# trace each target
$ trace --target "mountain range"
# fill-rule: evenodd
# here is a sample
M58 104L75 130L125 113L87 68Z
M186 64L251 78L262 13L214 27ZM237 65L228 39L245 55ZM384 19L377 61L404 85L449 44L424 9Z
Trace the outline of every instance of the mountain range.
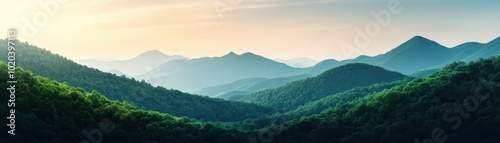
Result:
M135 76L140 75L145 73L152 69L153 69L162 64L172 60L183 59L188 59L182 56L176 55L170 56L163 53L157 50L152 50L143 53L133 58L126 60L100 60L92 59L76 60L77 63L91 67L96 68L102 71L113 73L118 74L116 75Z
M458 61L470 61L489 57L500 54L500 37L493 40L485 44L474 42L469 42L450 48L444 46L436 42L420 36L415 36L387 53L371 57L369 56L361 56L354 59L346 60L343 61L329 60L322 61L311 69L311 74L320 73L327 69L348 63L365 63L382 67L386 69L399 72L408 75L426 70L440 68L450 63Z
M500 84L500 56L466 62L453 62L438 69L434 68L417 73L422 78L411 78L398 72L363 63L348 63L327 70L311 77L288 83L280 87L259 91L243 97L238 101L228 101L190 94L175 90L151 85L145 81L109 73L78 64L64 57L24 42L15 41L16 45L16 99L16 136L0 134L0 142L24 143L49 142L158 142L193 143L262 142L291 143L316 143L331 142L354 143L371 142L376 143L399 142L446 142L464 143L468 142L491 143L500 142L497 132L500 128L499 90ZM492 54L491 49L498 48L498 42L495 40L486 44L470 43L457 47L455 55L444 57L451 59L472 59ZM416 37L401 46L403 50L393 53L403 53L415 45L434 45L423 37ZM6 81L9 74L5 58L0 60L0 80ZM272 78L245 78L252 86ZM0 40L0 54L7 55L6 40ZM208 58L204 64L211 64L210 59L220 62L218 66L231 64L218 58ZM0 113L6 118L10 112L8 106L0 106ZM7 96L0 96L0 103L6 105L11 97ZM242 55L234 54L232 60L241 62ZM0 120L0 124L9 125L9 120ZM244 80L229 85L245 85ZM176 60L165 63L170 64L176 61L187 61L192 62L197 60ZM0 82L1 87L8 87L10 83ZM2 95L8 95L10 90L1 90ZM402 58L407 57L396 54L387 54ZM395 59L387 58L389 62ZM472 50L473 46L479 49Z
M317 64L319 62L317 61L307 57L301 57L301 58L283 59L273 59L278 62L284 63L292 67L301 68L306 68L311 67Z
M169 88L179 89L188 92L211 86L228 83L247 78L271 78L293 76L301 73L301 69L291 67L285 64L276 62L267 58L251 53L246 53L239 55L231 52L221 57L204 58L194 59L174 60L161 65L157 68L141 76L136 76L136 78L145 80L155 85L159 85Z
M249 86L256 81L247 79L264 79L284 78L305 75L310 75L314 76L320 74L329 69L350 63L364 63L381 67L389 70L398 72L408 75L415 74L422 71L431 71L431 69L438 69L450 63L457 61L470 61L488 57L500 54L500 37L487 43L468 42L451 48L446 47L436 42L421 36L415 36L407 41L386 53L375 56L360 56L354 59L339 61L332 59L325 60L311 67L305 68L297 68L251 53L246 53L239 55L232 52L220 57L210 57L195 59L188 59L172 60L161 65L145 74L135 77L146 81L156 85L177 89L188 92L210 96L224 95L225 96L248 94L249 92L231 88L230 84L239 84ZM225 86L224 90L220 90L215 93L211 90L221 85ZM262 87L258 90L269 89L277 86Z
M194 91L195 94L204 95L226 99L230 100L234 100L254 92L266 89L279 87L284 85L290 82L311 77L314 75L304 74L303 75L275 78L267 79L269 78L248 78L225 84L217 85L204 88Z

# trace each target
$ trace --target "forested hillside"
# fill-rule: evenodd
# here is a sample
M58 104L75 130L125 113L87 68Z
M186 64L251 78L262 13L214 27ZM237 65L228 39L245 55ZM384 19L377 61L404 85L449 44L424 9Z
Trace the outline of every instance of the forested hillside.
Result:
M500 57L494 57L485 60L481 60L467 64L462 62L450 64L438 72L421 79L416 79L410 82L376 94L366 98L371 98L352 107L339 107L311 117L299 119L289 122L283 131L275 134L274 143L312 143L327 142L350 143L364 143L369 142L373 143L406 142L436 142L467 143L471 142L480 143L495 143L500 142L500 136L496 135L500 128L500 106L499 90L500 84Z
M155 87L150 84L143 81L138 81L122 76L118 76L95 69L80 65L66 58L29 44L25 43L17 43L16 48L16 65L31 71L36 75L48 77L59 82L64 82L71 86L80 87L88 92L95 90L112 100L125 101L130 104L135 105L143 109L162 112L177 116L187 116L192 118L201 119L212 121L234 121L266 115L275 112L270 108L266 108L251 104L227 101L220 99L216 99L184 93L180 91L168 89L161 87ZM0 40L0 55L7 55L6 40ZM0 59L5 62L6 58Z
M11 136L5 132L0 135L0 142L5 143L67 143L84 141L91 142L112 142L135 143L139 142L146 143L164 142L179 143L217 143L240 142L244 139L242 132L220 128L214 125L203 123L184 117L174 117L168 114L151 111L146 111L125 103L110 100L99 93L95 92L86 92L80 88L76 88L39 76L35 76L30 72L18 68L16 71L16 78L18 82L15 87L16 93L15 118L16 116L15 136ZM7 81L7 65L0 61L0 80ZM0 113L2 117L7 117L10 109L5 106L0 106ZM0 96L0 103L6 106L9 96ZM8 95L9 90L1 90L2 95ZM0 124L6 125L8 120L2 119ZM1 82L0 87L8 87L7 83Z
M330 109L342 107L343 108L353 107L357 104L363 101L369 100L371 96L375 95L380 92L387 89L406 83L410 81L410 78L405 80L400 80L392 82L374 84L369 86L361 87L356 88L339 93L333 94L312 102L306 103L305 105L301 106L296 109L286 112L282 114L274 114L252 119L249 119L242 121L227 123L224 124L226 125L243 129L259 129L264 128L271 125L279 125L291 120L299 118L306 117L317 114Z
M368 86L377 83L387 82L404 79L406 76L400 73L388 71L382 68L365 64L356 63L354 64L349 64L329 70L315 77L293 82L278 88L260 91L249 95L241 99L241 101L252 103L256 103L260 105L272 107L283 112L289 111L301 106L308 102L315 101L324 97L357 87Z

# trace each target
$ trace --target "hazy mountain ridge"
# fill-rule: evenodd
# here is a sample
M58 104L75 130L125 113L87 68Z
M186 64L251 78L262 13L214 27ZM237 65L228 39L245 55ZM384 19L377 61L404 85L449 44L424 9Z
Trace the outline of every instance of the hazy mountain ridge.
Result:
M306 68L311 67L315 65L320 62L307 57L301 57L301 58L283 59L273 59L278 62L284 63L292 67L301 68Z
M430 69L437 69L456 61L470 61L482 58L488 58L495 55L500 55L500 37L485 44L474 42L469 42L450 48L443 46L436 42L421 36L416 36L386 53L371 57L369 56L360 56L354 59L340 61L332 60L324 60L317 65L311 68L311 73L319 73L323 70L349 63L365 63L382 67L389 70L400 72L407 75Z
M270 78L272 79L264 78L250 78L244 79L229 83L203 88L199 90L194 91L195 94L205 95L209 96L222 98L227 99L231 98L231 94L236 93L235 95L242 96L265 89L274 88L284 85L290 82L311 77L314 75L304 74L302 75L292 76L286 77Z
M285 64L276 62L261 56L250 53L246 53L239 55L232 52L221 57L204 58L187 60L177 60L171 61L159 66L158 68L144 75L135 77L140 79L144 79L149 82L169 88L180 89L186 91L192 91L206 87L233 82L239 80L247 78L271 78L298 75L302 73L303 69L291 67Z
M162 64L172 60L183 59L187 59L186 57L175 55L170 56L163 53L157 50L152 50L143 53L133 58L126 60L116 60L108 61L88 59L86 60L76 60L77 63L102 70L103 71L107 71L116 70L121 72L125 75L132 76L143 74L153 69Z

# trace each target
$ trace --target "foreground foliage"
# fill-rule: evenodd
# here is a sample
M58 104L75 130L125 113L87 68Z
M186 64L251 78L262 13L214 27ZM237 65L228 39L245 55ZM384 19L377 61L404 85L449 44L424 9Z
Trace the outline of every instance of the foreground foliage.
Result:
M11 136L6 133L0 134L0 142L19 143L27 143L50 142L56 143L65 142L78 142L84 140L92 141L87 137L92 135L95 140L103 139L102 142L129 142L133 143L142 142L205 143L216 143L239 142L243 140L242 133L236 130L230 130L221 128L211 124L202 123L185 117L175 117L168 114L159 113L155 111L146 111L125 103L110 100L99 93L95 92L86 92L80 88L76 88L39 76L33 76L31 72L25 71L17 68L16 72L18 84L15 86L16 90L16 104L15 108L16 126L15 136ZM5 63L0 62L0 81L7 81L7 67ZM5 106L0 106L0 112L2 117L7 117L10 109ZM7 106L8 96L0 96L0 103ZM2 95L9 95L8 90L1 90ZM8 120L0 120L0 124L6 125ZM7 83L1 82L0 87L8 87ZM100 132L101 138L97 132Z

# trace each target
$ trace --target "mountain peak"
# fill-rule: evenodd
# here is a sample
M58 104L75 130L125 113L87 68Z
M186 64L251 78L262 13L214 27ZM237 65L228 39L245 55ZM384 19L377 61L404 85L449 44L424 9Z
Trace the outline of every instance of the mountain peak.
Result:
M255 56L257 55L250 52L245 52L247 53L242 54L242 56Z
M407 41L410 42L430 42L428 41L433 42L435 42L431 40L422 36L418 35L416 36L415 36L409 40Z
M138 56L159 56L157 55L163 56L167 56L165 54L158 50L154 49L155 50L150 50L143 53Z
M232 51L227 54L222 57L232 57L239 56L237 54Z
M434 41L421 36L415 36L401 45L392 50L392 51L397 52L407 51L409 52L424 51L431 52L428 50L443 49L447 48Z

